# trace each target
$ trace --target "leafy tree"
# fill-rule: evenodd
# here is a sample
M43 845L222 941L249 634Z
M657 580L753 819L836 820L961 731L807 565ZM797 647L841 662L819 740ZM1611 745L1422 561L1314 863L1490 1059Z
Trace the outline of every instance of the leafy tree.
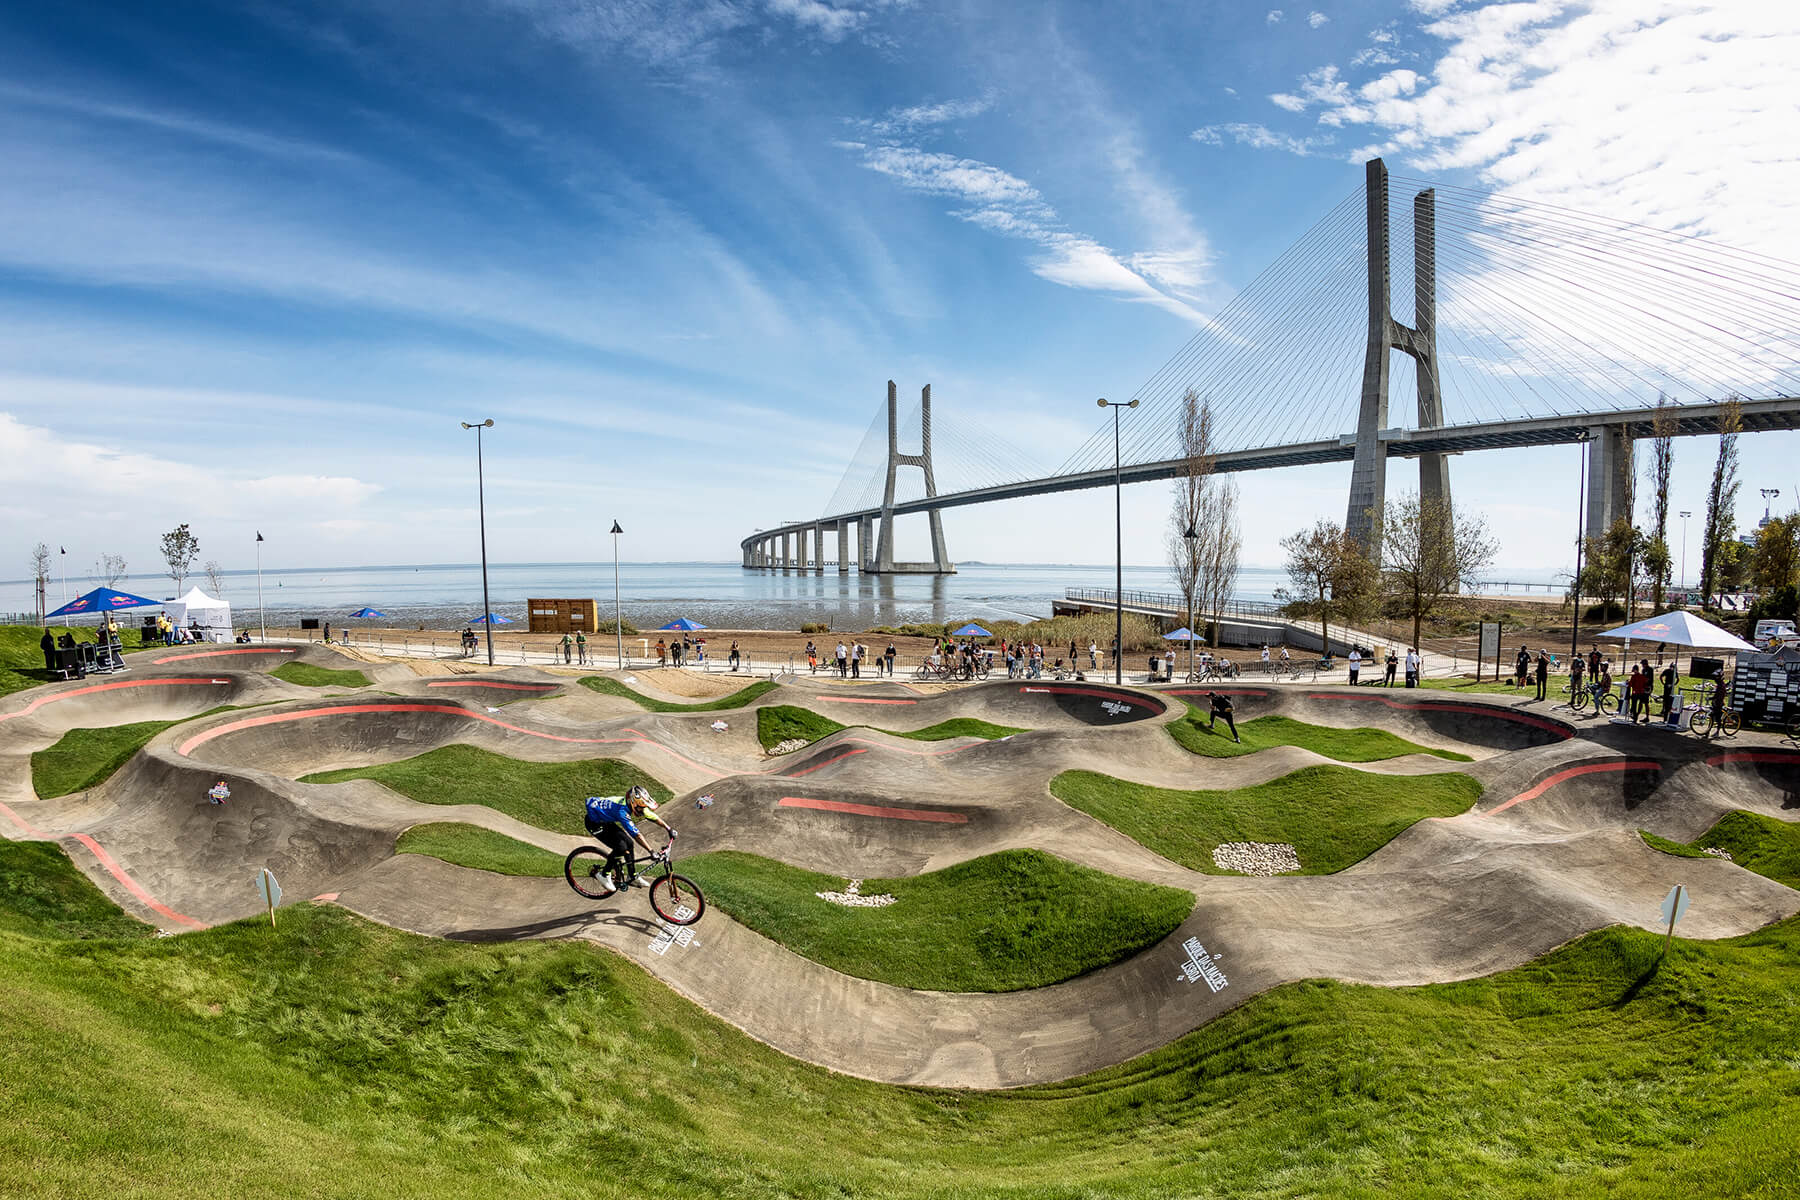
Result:
M1704 524L1700 588L1704 600L1709 600L1715 590L1725 590L1737 552L1728 548L1735 544L1735 507L1739 485L1737 439L1742 424L1741 411L1737 400L1734 396L1726 404L1720 420L1719 450L1709 492Z
M1190 388L1184 395L1178 437L1183 465L1176 478L1168 539L1174 580L1190 610L1217 613L1228 601L1235 584L1241 541L1236 509L1238 491L1234 482L1216 475L1210 403Z
M1785 517L1774 517L1765 522L1758 531L1755 547L1751 552L1750 575L1752 586L1761 591L1770 592L1793 587L1800 582L1800 511Z
M1672 452L1677 423L1675 414L1660 393L1657 409L1652 421L1652 464L1650 474L1652 489L1652 517L1644 550L1644 573L1651 587L1653 609L1660 612L1663 607L1664 591L1671 574L1673 560L1668 548L1669 495L1672 471Z
M1624 516L1615 520L1604 536L1585 538L1584 563L1580 578L1580 593L1595 600L1603 612L1608 611L1631 591L1634 562L1639 558L1644 536Z
M1299 531L1283 539L1280 544L1287 555L1285 569L1298 595L1291 598L1287 607L1298 615L1314 615L1321 621L1323 644L1329 649L1329 624L1333 616L1349 619L1366 610L1374 594L1378 573L1357 541L1342 526L1322 518L1311 529Z
M1412 646L1419 645L1423 621L1434 613L1448 596L1474 586L1498 550L1480 515L1458 514L1448 500L1409 494L1387 502L1378 524L1376 539L1381 548L1381 582L1392 608L1413 620Z
M50 556L47 545L40 542L32 548L30 559L36 599L41 623L45 614L48 610L46 595L50 574Z
M187 523L182 523L175 529L163 535L161 541L161 549L168 568L168 575L173 580L178 595L200 551L198 540L191 533Z

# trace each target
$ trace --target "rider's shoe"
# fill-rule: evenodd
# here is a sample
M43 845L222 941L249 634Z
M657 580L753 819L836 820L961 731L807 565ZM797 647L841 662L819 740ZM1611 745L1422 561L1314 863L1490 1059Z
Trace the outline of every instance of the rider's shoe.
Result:
M597 879L603 890L603 898L612 896L617 894L620 889L617 885L611 878L602 876Z
M627 883L627 887L647 888L649 884L648 880L642 876L633 876Z

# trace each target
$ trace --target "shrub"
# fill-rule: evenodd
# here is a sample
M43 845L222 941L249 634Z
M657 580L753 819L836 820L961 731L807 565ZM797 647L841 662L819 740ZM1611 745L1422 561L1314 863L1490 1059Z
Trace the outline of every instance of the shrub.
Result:
M806 622L801 625L799 632L803 634L818 634L831 632L831 626L829 622Z

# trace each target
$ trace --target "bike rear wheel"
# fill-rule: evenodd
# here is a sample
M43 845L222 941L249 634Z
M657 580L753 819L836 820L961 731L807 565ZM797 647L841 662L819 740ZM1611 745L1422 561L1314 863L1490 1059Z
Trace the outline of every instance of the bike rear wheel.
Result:
M692 925L700 919L705 909L705 899L699 887L684 876L671 873L658 877L651 882L649 893L650 903L659 917L670 924L681 926Z
M1585 709L1590 698L1584 687L1577 687L1572 693L1570 701L1570 708L1577 713Z
M1619 699L1613 694L1609 692L1596 698L1596 703L1599 714L1603 716L1617 714L1619 707Z
M565 878L574 891L586 898L598 900L610 897L615 892L607 878L608 873L606 869L610 856L606 849L596 846L583 846L571 851L565 860Z

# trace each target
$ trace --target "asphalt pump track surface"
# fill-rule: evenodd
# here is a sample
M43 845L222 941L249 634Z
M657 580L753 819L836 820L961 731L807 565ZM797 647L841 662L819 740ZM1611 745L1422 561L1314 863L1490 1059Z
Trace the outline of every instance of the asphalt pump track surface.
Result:
M1733 808L1794 820L1800 811L1800 753L1746 734L1730 747L1610 724L1573 725L1540 705L1379 689L1229 685L1240 721L1275 712L1334 727L1377 726L1475 759L1464 765L1417 753L1356 768L1396 776L1463 770L1485 785L1482 799L1459 816L1419 821L1359 863L1331 875L1256 878L1191 872L1053 798L1048 783L1065 769L1093 770L1157 787L1238 788L1330 760L1293 746L1217 761L1182 751L1164 728L1207 688L1137 689L1014 679L937 692L891 682L787 679L756 703L800 705L851 726L796 753L772 758L757 743L755 709L656 714L529 667L434 677L305 645L141 652L126 675L43 687L0 700L0 833L61 841L91 878L126 909L174 933L255 914L257 869L271 867L290 901L330 900L377 921L432 936L471 940L574 936L609 945L707 1009L774 1047L831 1069L888 1082L988 1088L1052 1081L1120 1062L1177 1038L1270 986L1315 976L1394 986L1464 978L1512 967L1603 925L1659 926L1662 895L1680 881L1696 896L1680 932L1699 939L1739 935L1800 910L1800 893L1721 860L1671 858L1644 845L1638 828L1689 841ZM301 785L300 774L404 759L449 744L469 744L530 761L622 758L671 786L681 855L734 848L845 877L907 876L1018 846L1193 893L1196 906L1174 934L1131 959L1051 987L1003 994L924 993L846 976L794 954L715 911L676 938L636 893L597 904L574 895L560 879L504 877L393 850L397 835L419 822L468 821L561 854L583 840L530 827L480 804L422 805L369 781ZM46 801L31 792L30 756L71 728L179 718L101 786ZM297 688L266 673L286 661L364 670L372 687ZM894 735L969 716L1028 731L996 740L919 741ZM206 795L221 780L232 794L221 806Z

